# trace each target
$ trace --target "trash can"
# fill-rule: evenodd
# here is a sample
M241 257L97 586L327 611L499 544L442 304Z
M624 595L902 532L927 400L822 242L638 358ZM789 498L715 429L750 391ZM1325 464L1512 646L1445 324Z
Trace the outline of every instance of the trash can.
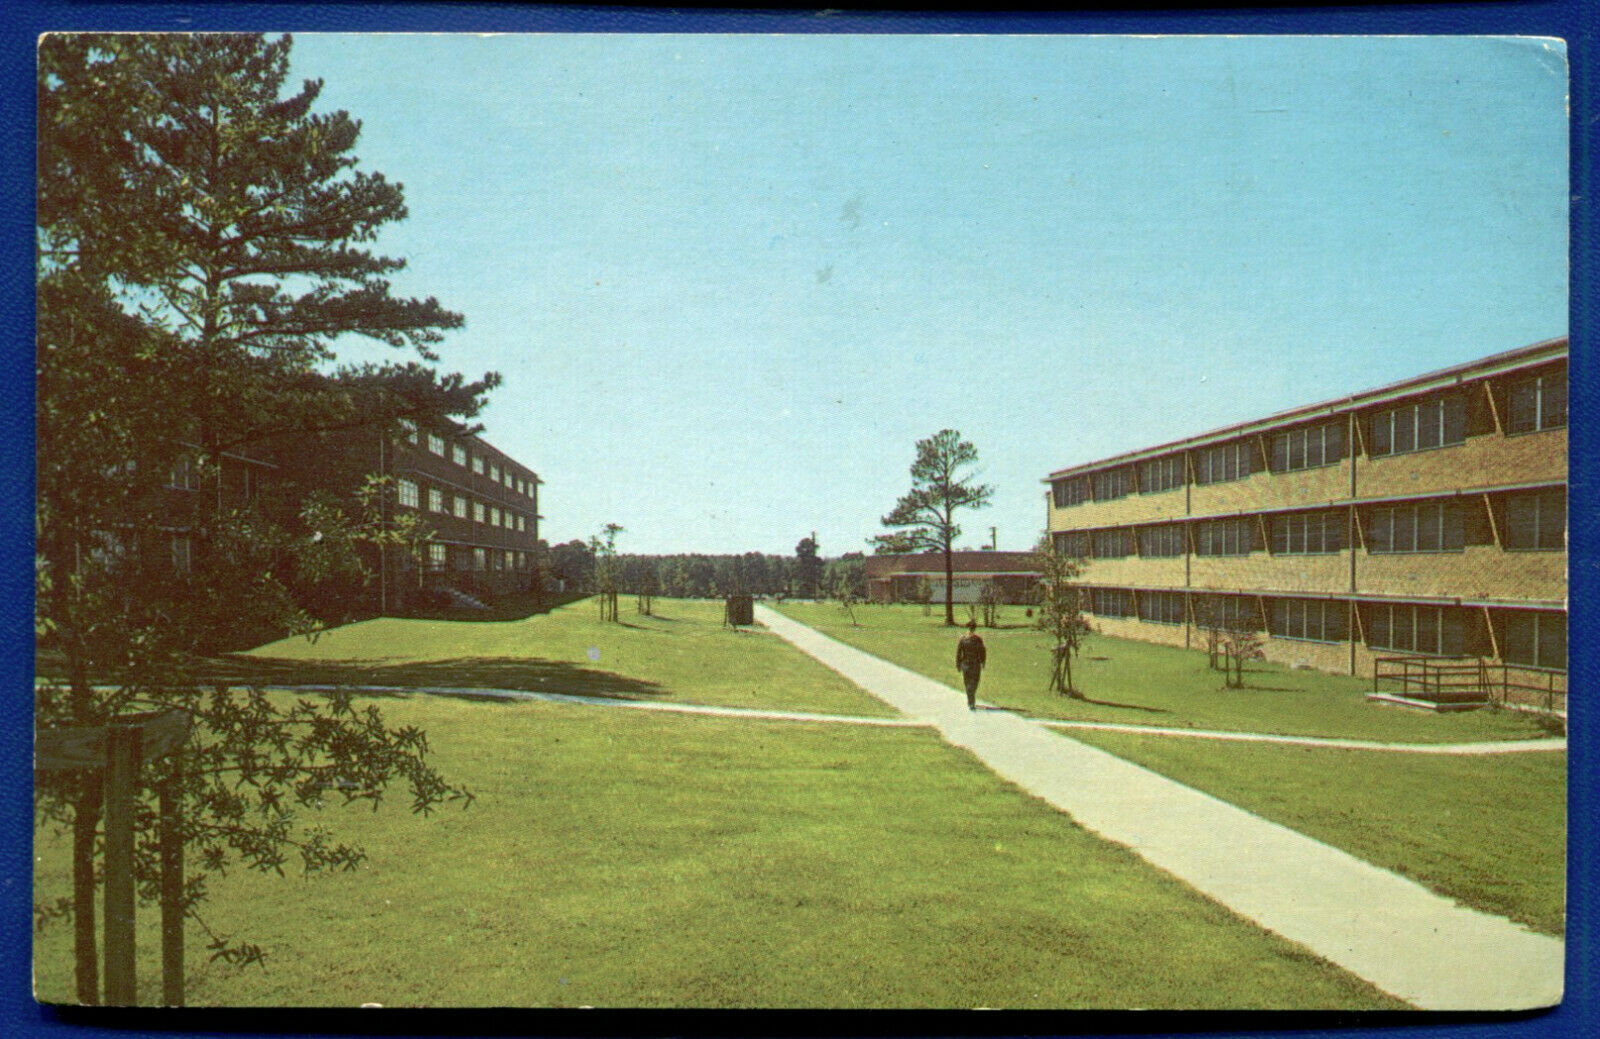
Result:
M749 595L734 595L726 597L726 623L735 626L753 626L753 597Z

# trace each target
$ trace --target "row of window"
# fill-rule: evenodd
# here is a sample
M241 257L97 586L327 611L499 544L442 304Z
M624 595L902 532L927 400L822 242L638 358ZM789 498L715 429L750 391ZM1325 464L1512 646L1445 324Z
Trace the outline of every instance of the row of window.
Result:
M517 475L508 467L503 467L485 455L471 453L463 443L449 441L441 435L430 432L424 436L411 420L401 419L402 438L421 447L425 444L428 451L442 458L449 458L455 463L525 496L531 495L535 486L533 480Z
M428 487L427 492L427 511L471 520L476 523L525 533L528 529L527 515L470 498L466 495L449 493L438 487ZM397 482L397 497L399 505L422 509L421 487L417 481L401 477Z
M1561 670L1566 669L1567 637L1565 612L1543 610L1493 610L1493 639L1484 628L1481 611L1470 608L1403 603L1363 603L1358 606L1361 632L1369 649L1446 656L1487 655L1496 644L1501 658L1508 663ZM1197 626L1263 631L1276 638L1343 643L1351 638L1351 613L1348 602L1338 600L1210 594L1187 596L1184 592L1088 588L1085 604L1089 612L1101 618L1136 618L1145 622L1178 625L1190 621Z
M1276 555L1327 554L1342 552L1347 546L1347 510L1337 508L1302 512L1112 528L1083 532L1059 532L1054 535L1056 551L1082 558L1112 559L1135 555L1156 558L1181 556L1190 551L1199 556L1242 556L1265 549ZM1494 523L1494 530L1475 537L1474 542L1490 543L1496 531L1505 549L1515 551L1559 551L1566 546L1566 495L1563 487L1497 495L1492 519L1486 519L1477 505L1455 497L1363 507L1365 549L1374 554L1456 552L1466 547L1469 522Z
M430 569L438 571L452 568L460 571L519 570L529 570L533 564L533 555L526 551L497 549L480 546L449 545L432 541L428 546L428 562Z
M1291 472L1337 464L1348 455L1346 422L1335 419L1273 434L1266 439L1264 459L1258 456L1255 439L1249 437L1080 476L1056 481L1052 488L1056 507L1119 499L1134 493L1160 493L1185 486L1185 457L1193 459L1193 483L1203 485L1241 480L1266 467L1272 473ZM1368 454L1379 457L1463 444L1468 432L1468 391L1451 391L1368 413L1362 420ZM1511 434L1563 428L1567 425L1567 374L1563 369L1513 382L1505 392L1504 430Z

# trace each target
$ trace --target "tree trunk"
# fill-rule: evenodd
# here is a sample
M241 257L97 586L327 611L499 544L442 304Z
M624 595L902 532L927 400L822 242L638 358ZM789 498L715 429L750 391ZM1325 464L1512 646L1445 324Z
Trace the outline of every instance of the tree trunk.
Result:
M955 626L953 607L953 564L952 549L950 544L947 540L944 547L944 553L946 584L945 607L945 626Z

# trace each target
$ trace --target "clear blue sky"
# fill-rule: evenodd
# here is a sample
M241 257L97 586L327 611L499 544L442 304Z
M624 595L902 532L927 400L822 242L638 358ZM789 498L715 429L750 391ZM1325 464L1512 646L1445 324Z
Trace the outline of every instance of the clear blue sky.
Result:
M293 75L326 79L322 109L344 108L363 121L362 164L406 185L410 219L385 231L379 247L409 260L400 291L437 297L468 320L441 350L448 369L505 374L483 417L486 438L542 474L542 534L556 543L621 523L623 551L790 552L813 529L826 556L859 549L908 484L915 440L951 426L975 442L995 503L965 517L966 543L1027 548L1044 525L1042 478L1052 470L1560 335L1567 330L1567 78L1558 42L1473 38L1219 38L803 36L305 36L295 38Z

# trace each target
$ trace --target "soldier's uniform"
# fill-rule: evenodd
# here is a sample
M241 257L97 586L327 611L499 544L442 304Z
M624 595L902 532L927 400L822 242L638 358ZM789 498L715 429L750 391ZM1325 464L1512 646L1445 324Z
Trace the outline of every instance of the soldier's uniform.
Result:
M963 675L969 710L976 710L976 694L982 670L986 663L986 648L982 639L976 634L975 626L969 626L969 633L958 642L956 661L956 665Z

